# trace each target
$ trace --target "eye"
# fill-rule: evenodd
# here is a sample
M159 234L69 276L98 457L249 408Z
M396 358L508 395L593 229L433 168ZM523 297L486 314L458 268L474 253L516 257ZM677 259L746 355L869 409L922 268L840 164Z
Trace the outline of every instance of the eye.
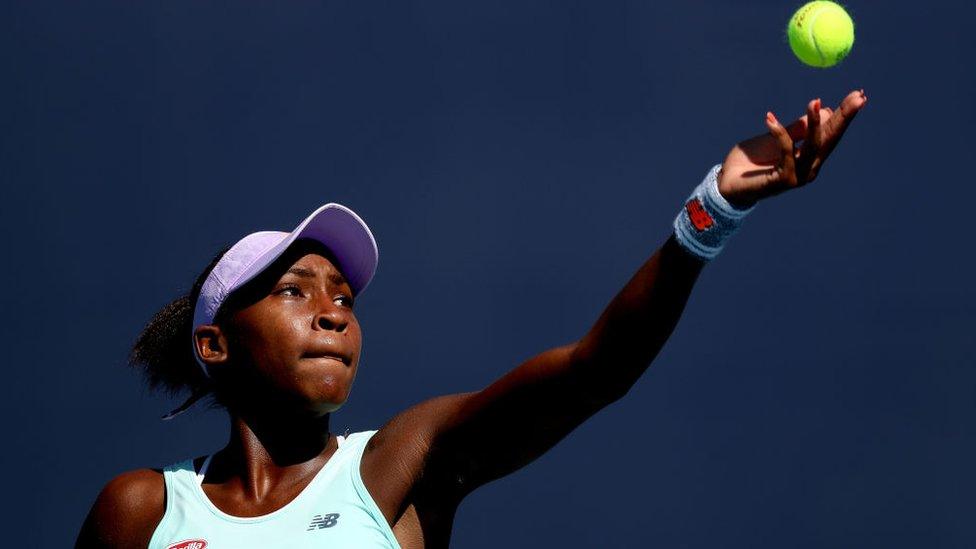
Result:
M275 293L275 295L286 295L298 297L302 295L301 289L297 286L293 285L287 285L278 289Z
M345 295L340 295L336 297L336 300L343 300L346 307L352 308L354 303L354 299L350 297Z

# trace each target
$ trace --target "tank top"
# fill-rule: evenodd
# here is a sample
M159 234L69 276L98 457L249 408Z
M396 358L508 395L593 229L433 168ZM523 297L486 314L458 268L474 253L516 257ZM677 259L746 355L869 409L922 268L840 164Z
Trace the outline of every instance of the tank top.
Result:
M296 497L280 509L265 515L253 517L236 517L222 512L207 497L201 485L212 456L207 456L199 473L195 471L192 458L168 466L163 471L166 495L165 512L148 545L149 549L283 549L317 547L328 548L399 549L399 545L388 523L363 483L360 473L360 462L366 444L376 430L337 436L339 446L331 458Z

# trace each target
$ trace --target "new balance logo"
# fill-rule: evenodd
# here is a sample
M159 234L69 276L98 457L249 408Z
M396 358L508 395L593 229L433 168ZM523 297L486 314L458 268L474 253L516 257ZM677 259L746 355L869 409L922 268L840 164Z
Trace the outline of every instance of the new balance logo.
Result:
M714 220L703 207L698 199L694 198L686 204L686 209L693 226L700 232L707 230L714 225Z
M337 521L339 517L339 513L329 513L331 514L319 515L315 515L306 531L312 531L312 530L328 528L336 525Z

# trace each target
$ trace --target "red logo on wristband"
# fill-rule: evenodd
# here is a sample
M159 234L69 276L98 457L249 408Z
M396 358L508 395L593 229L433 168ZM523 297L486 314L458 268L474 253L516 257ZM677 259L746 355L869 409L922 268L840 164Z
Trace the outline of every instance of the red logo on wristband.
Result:
M703 207L698 199L694 198L686 204L686 209L693 226L700 232L707 230L714 225L714 220Z

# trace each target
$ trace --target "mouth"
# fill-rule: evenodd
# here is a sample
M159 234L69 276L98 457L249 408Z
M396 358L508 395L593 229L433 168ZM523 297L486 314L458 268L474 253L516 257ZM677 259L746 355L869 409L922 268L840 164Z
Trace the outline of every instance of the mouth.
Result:
M301 358L306 359L322 359L336 361L348 366L351 364L351 358L337 352L329 351L323 351L321 352L312 352L304 354Z

